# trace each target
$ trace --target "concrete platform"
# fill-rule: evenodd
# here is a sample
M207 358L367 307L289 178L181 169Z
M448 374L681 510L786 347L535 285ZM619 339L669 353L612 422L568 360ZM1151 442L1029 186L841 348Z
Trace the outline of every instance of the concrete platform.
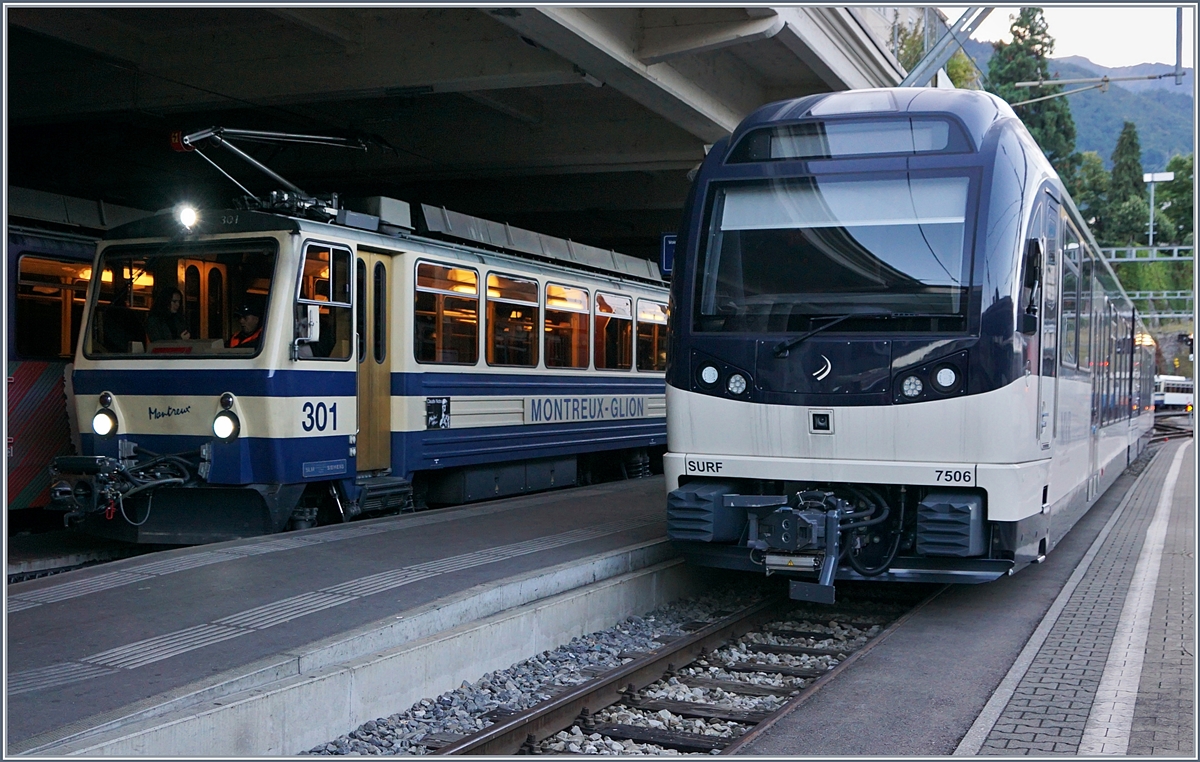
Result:
M630 604L649 608L695 589L698 577L675 560L665 539L662 477L657 477L160 553L8 586L7 754L293 754L424 696L431 681L447 682L443 690L478 676L478 664L452 663L453 654L472 651L461 643L484 638L505 659L520 658L613 623L607 620ZM460 627L458 649L430 652L430 641ZM608 580L600 592L579 592L598 580Z
M1167 442L1141 474L1124 473L1043 563L987 585L950 587L848 671L746 748L742 754L782 756L901 755L1147 755L1195 758L1194 710L1195 450L1190 440Z
M161 549L133 545L65 530L9 536L6 546L6 558L7 574L25 574L54 569L128 558Z

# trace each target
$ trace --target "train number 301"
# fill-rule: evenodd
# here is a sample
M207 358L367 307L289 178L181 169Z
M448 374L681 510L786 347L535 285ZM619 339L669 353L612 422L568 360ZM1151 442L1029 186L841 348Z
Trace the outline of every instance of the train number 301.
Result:
M969 470L935 470L935 481L941 482L964 483L972 483L972 472Z
M323 402L314 403L310 402L305 402L302 407L302 416L301 425L304 431L309 432L315 430L324 431L328 428L337 429L337 404L327 405Z

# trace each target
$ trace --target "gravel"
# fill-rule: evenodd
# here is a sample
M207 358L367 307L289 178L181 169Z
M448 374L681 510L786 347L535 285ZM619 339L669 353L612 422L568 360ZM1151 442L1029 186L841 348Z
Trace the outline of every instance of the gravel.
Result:
M552 651L545 651L503 670L492 672L436 697L423 699L403 711L365 723L354 731L302 753L312 755L421 755L448 743L444 736L464 736L490 725L497 715L523 711L565 690L661 645L656 640L681 636L696 628L696 623L714 621L764 596L771 588L757 580L722 585L697 598L673 603L643 616L632 616L612 628L577 638ZM754 661L830 670L840 660L833 656L763 654L752 651L752 643L789 644L853 650L879 631L880 626L858 627L825 619L830 610L797 607L788 621L774 623L773 629L821 632L821 638L789 638L767 631L752 633L679 670L676 674L641 691L643 701L665 700L709 703L729 709L770 712L780 707L787 698L738 695L718 688L695 688L682 684L689 677L717 678L737 682L786 687L798 690L812 681L773 674L727 672L724 667L738 661ZM680 717L665 710L649 711L620 704L595 713L595 722L633 725L733 739L751 727L738 722ZM575 726L541 741L541 751L606 755L674 755L680 752L654 745L611 739ZM888 617L878 617L878 605L871 605L872 616L882 625Z

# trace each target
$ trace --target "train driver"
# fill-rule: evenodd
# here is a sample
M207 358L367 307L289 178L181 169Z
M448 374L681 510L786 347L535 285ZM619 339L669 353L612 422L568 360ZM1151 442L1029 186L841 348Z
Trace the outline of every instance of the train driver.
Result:
M236 313L239 325L240 331L229 339L228 348L257 348L260 344L262 328L261 319L263 313L262 306L257 300L248 299Z

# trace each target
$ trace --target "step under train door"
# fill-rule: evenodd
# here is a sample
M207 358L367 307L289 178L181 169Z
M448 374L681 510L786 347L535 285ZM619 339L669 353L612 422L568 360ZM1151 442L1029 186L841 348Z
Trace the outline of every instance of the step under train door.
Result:
M387 471L391 464L391 359L389 351L390 307L389 287L392 258L378 253L359 251L356 265L358 315L357 319L358 407L357 467L358 473Z

